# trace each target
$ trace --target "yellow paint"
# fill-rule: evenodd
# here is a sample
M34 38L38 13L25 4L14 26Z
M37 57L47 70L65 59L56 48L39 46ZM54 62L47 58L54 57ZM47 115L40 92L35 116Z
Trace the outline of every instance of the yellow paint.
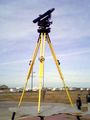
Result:
M40 44L40 38L39 36L38 41L36 45L35 49L32 60L28 73L26 80L26 82L21 96L19 102L18 107L20 107L22 101L24 96L25 91L27 86L28 80L31 74L34 63L36 58L37 54Z
M32 60L28 73L26 80L26 82L21 96L20 99L18 106L19 107L20 107L24 94L27 86L28 80L30 77L33 67L37 54L39 48L40 46L40 58L39 73L39 90L38 105L38 113L40 113L41 98L42 83L42 81L44 74L44 63L45 49L46 39L48 43L52 54L56 65L60 76L62 80L64 86L69 100L72 107L73 105L73 103L68 90L65 83L64 78L61 71L60 66L58 64L56 56L54 50L50 41L49 35L46 35L46 33L41 33L40 35L36 46L35 49L32 59ZM46 38L47 36L47 40Z
M42 83L44 72L44 62L45 48L45 42L46 34L44 33L45 34L41 33L41 38L40 51L40 59L39 72L39 91L38 104L38 113L40 113L41 97ZM42 61L41 59L42 57Z
M72 107L74 106L69 93L66 86L63 75L62 74L60 67L58 64L58 63L54 50L50 41L50 39L48 35L47 41L48 43L52 54L56 65L60 76L63 82L63 84L65 88L68 98Z

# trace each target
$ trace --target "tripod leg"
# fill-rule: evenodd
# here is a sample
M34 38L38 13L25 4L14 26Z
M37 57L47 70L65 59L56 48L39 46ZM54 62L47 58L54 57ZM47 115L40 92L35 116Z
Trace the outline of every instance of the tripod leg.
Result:
M32 71L33 67L37 54L40 44L40 36L39 36L36 46L34 52L32 59L32 60L28 73L26 80L26 82L21 96L20 99L18 106L18 108L21 104L25 91L27 86L28 80Z
M37 116L40 117L40 120L44 120L44 116Z
M48 43L52 54L56 65L60 76L62 80L64 86L69 100L72 107L73 107L73 104L69 93L66 86L62 73L59 65L57 59L53 48L50 40L49 35L47 35L47 41Z
M43 55L45 58L45 52L46 40L46 33L44 33L44 37L43 46ZM44 88L44 61L43 64L43 83L42 87Z
M77 120L80 120L80 116L76 115L78 116L76 116Z
M41 38L40 51L40 59L39 72L39 91L38 104L38 113L40 113L40 109L41 99L41 95L42 85L42 81L44 73L44 59L45 45L45 33L43 36L43 33L41 33ZM44 37L44 40L43 38Z

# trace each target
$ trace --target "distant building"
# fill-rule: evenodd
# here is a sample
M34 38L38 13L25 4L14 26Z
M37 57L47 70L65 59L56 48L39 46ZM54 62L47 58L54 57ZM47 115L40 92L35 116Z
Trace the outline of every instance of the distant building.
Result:
M88 90L89 92L90 88L87 88L87 92Z
M57 88L52 88L52 91L55 91L56 89Z
M9 90L8 86L4 85L1 85L0 88L0 90Z
M0 90L0 93L4 92L2 91L4 90Z
M81 91L86 90L88 89L86 88L80 88Z
M77 88L75 87L70 87L69 90L77 90Z
M55 91L60 91L60 88L53 88L50 90Z
M38 91L38 87L33 87L32 91Z
M62 87L62 90L66 90L65 89L69 90L69 87L66 86L66 88L64 87Z
M12 92L17 92L17 89L15 88L10 88L9 91Z

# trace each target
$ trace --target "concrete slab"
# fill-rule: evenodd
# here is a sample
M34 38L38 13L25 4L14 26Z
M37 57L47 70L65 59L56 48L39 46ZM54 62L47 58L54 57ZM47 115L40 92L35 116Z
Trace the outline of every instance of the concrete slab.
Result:
M18 114L23 115L38 116L50 116L55 114L64 113L73 113L71 114L76 113L81 114L82 112L78 110L77 110L75 106L73 107L71 107L71 106L67 104L57 103L49 103L41 105L41 111L42 112L38 113L37 108L38 107L34 105L30 106L23 106L18 109L16 107L10 108L9 109L10 111L20 113Z
M53 120L53 117L51 116L57 115L64 114L64 118L59 118L59 119L59 120L62 119L61 120L65 119L65 114L67 114L74 117L73 119L72 119L70 118L66 120L74 120L74 119L77 120L76 117L76 115L83 116L90 114L90 111L84 112L83 112L79 110L78 111L75 105L73 106L75 107L71 107L69 104L55 103L42 103L41 106L41 111L39 114L37 110L37 105L36 103L34 104L35 103L31 104L28 106L23 106L18 109L16 108L18 107L12 107L8 109L12 112L16 112L16 116L15 117L16 119L21 118L21 120L22 120L22 118L26 120L30 120L28 119L34 120L32 119L36 120L36 115L37 116L45 116L45 120L46 120L49 118L47 117L51 117L48 119L52 120ZM58 119L57 117L57 119L54 120L58 120ZM40 118L37 119L37 120L39 119L40 120ZM83 118L82 118L83 120L85 119ZM90 120L90 117L89 118Z

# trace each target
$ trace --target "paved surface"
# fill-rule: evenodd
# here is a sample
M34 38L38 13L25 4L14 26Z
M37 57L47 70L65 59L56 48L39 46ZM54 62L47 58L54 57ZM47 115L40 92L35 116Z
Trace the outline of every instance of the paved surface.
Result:
M42 111L44 112L42 112L44 116L46 114L47 117L45 117L45 120L76 120L76 117L71 115L61 114L56 115L50 116L50 114L52 115L52 112L56 112L54 111L58 112L56 111L60 112L61 108L62 109L64 110L66 106L64 105L66 104L61 104L59 103L60 106L59 106L55 104L54 103L52 107L52 104L47 105L45 109L48 109L46 110L45 111L43 106ZM33 117L28 113L31 113L29 112L33 110L31 108L33 105L35 109L37 104L38 103L30 103L26 102L22 104L21 111L18 112L18 110L15 118L15 120L19 120L19 118L22 120L39 120L41 119L37 117ZM15 102L0 102L0 120L11 120L11 118L13 111L10 111L10 109L13 110L11 109L15 109L17 108L17 104L19 103ZM84 115L82 119L80 120L90 120L90 113L89 111L89 115ZM50 107L49 111L48 108L48 107ZM30 116L28 119L27 116ZM54 105L54 110L53 108ZM52 111L51 113L49 112ZM59 108L60 110L58 110ZM57 108L58 106L58 109ZM35 111L34 112L35 114Z
M13 112L8 109L12 107L17 107L18 103L16 102L12 102L8 101L10 102L6 101L2 102L4 101L0 101L0 120L11 120L12 113ZM24 106L27 106L32 104L34 103L23 103ZM17 114L16 117L17 117L21 116Z
M63 113L74 114L85 115L90 114L90 108L89 111L85 112L83 112L79 110L78 111L76 107L75 104L73 108L72 106L68 104L58 103L44 103L41 105L40 114L38 114L37 107L38 109L37 104L32 104L29 106L21 106L18 110L17 107L9 108L10 111L20 113L18 114L23 115L38 116L51 116L55 114Z
M44 103L46 104L42 104L41 107L40 114L38 114L37 107L37 105L25 106L23 106L18 109L16 108L18 107L9 108L9 110L13 112L17 112L21 115L25 115L36 116L50 116L54 114L65 113L82 113L80 111L75 108L74 108L67 104L57 103Z

